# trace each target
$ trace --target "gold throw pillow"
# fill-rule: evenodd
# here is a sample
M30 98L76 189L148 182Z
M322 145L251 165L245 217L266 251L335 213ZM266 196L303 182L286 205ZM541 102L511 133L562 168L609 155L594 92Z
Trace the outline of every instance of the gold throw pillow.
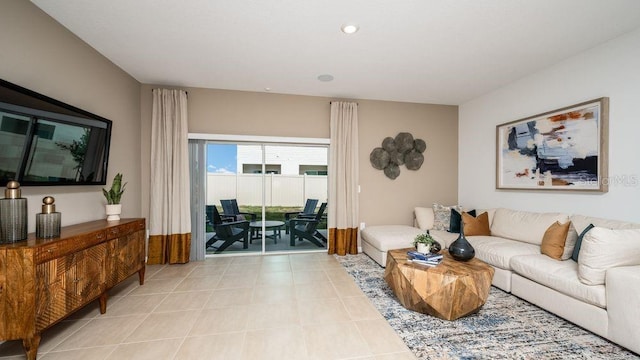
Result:
M462 215L462 219L464 226L464 235L467 236L481 235L490 236L491 234L489 224L488 215L487 211L482 213L476 217L474 217L463 211Z
M564 249L565 244L570 225L570 223L568 220L565 224L561 224L557 221L546 230L542 240L541 247L541 253L546 255L552 258L557 260L561 260Z

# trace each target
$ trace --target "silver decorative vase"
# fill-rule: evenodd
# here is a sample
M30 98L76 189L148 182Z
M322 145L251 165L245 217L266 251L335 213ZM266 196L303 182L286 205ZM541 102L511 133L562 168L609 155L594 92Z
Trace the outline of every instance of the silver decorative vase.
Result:
M36 238L54 238L60 236L61 226L61 213L55 211L55 198L48 196L43 198L42 213L36 214Z
M27 199L21 197L20 184L16 181L9 181L5 190L5 198L0 200L0 243L11 243L27 239Z

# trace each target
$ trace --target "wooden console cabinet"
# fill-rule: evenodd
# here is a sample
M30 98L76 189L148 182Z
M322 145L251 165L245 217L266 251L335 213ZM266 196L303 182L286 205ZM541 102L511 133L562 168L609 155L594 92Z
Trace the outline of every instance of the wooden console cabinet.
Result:
M138 272L140 285L144 283L145 263L145 219L122 219L118 221L101 220L63 227L59 238L49 239L36 239L34 234L29 234L28 240L10 244L0 244L0 340L12 340L21 339L28 359L35 360L40 339L41 332L92 301L99 299L101 313L106 313L107 291L130 276Z

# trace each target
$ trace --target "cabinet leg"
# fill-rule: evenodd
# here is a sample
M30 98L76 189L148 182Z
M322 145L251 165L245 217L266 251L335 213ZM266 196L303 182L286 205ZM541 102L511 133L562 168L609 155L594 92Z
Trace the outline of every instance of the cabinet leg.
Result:
M100 295L99 300L100 313L102 314L106 313L107 302L108 296L107 292L105 292Z
M41 338L40 334L34 334L33 337L27 338L22 340L23 347L26 354L28 360L36 360L38 347L40 342Z
M138 271L139 279L139 283L140 285L144 285L144 279L146 266L144 266Z

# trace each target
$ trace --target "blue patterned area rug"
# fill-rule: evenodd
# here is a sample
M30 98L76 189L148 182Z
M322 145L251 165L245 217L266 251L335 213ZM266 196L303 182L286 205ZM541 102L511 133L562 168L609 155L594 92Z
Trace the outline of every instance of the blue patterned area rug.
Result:
M419 359L640 359L637 355L519 298L492 286L487 302L478 313L453 321L447 321L405 309L398 301L384 280L384 269L364 254L335 256L379 311Z

